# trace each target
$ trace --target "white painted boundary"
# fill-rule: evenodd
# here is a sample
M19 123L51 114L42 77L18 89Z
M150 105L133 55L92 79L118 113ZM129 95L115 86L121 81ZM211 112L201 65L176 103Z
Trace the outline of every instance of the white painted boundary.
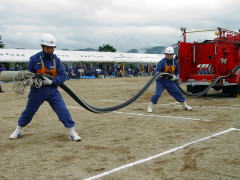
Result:
M92 180L105 176L109 175L113 173L136 165L152 160L171 153L184 148L193 144L201 142L209 139L213 137L214 137L227 133L231 131L239 131L240 129L233 128L229 128L229 129L219 132L210 136L205 137L197 140L171 149L161 153L151 156L147 158L143 159L127 164L121 166L105 172L85 179L83 180Z
M153 114L144 114L131 112L127 112L113 111L112 113L122 114L131 115L139 116L148 117L156 117L163 118L178 119L186 120L201 121L205 121L210 122L211 120L197 118L185 117L169 116L164 116ZM84 109L84 108L76 106L66 106L70 109Z
M221 107L215 106L192 106L191 104L191 107L202 108L207 108L222 109L234 109L239 110L240 108L236 107L222 106L224 107L219 106ZM172 102L174 103L163 104L159 104L158 102L157 106L170 106L174 105L177 106L181 106L181 107L183 106L178 103L180 102ZM100 101L111 102L123 102L125 101L115 100L102 100ZM147 103L142 103L145 104L149 104L149 102Z
M127 83L121 82L117 82L115 83L94 83L96 84L103 85L107 85L105 84L110 85L114 85L125 84Z
M80 109L84 110L85 108L78 106L70 106L68 105L66 106L70 109Z
M150 117L155 117L164 118L179 119L187 120L202 121L211 121L211 120L196 118L186 117L170 116L164 116L152 114L148 114L134 113L130 113L124 112L114 111L114 113L122 114L133 115L139 116Z

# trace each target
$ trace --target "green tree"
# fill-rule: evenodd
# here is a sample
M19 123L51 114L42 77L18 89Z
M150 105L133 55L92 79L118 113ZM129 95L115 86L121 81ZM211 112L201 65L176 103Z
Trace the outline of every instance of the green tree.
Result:
M1 34L0 36L0 48L4 48L5 44L1 41Z
M99 46L98 51L101 52L116 52L116 49L112 46L108 44L104 44L103 46Z

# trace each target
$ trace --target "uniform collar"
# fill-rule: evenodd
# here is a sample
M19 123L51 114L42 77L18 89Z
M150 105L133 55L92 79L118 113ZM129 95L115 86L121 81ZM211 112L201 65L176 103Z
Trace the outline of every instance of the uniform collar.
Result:
M54 56L54 54L50 55L51 56L46 56L46 55L42 50L41 55L43 60L52 60Z

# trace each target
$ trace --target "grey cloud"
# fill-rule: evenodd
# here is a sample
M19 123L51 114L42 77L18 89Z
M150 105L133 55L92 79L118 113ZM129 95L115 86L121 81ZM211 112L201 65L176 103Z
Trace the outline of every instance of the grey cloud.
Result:
M240 20L240 16L237 16L240 3L238 0L194 0L190 1L186 0L172 0L168 1L150 0L100 0L26 0L1 0L1 4L0 9L1 13L0 26L0 35L2 35L3 40L8 48L22 47L27 48L39 48L39 39L42 33L47 32L52 33L58 38L58 48L76 49L89 47L96 48L104 43L110 43L120 51L124 51L134 48L141 48L153 46L161 44L170 44L176 42L181 39L180 27L186 27L190 30L199 29L211 29L219 27L227 28L233 30L238 30L238 23ZM212 38L212 34L207 34L206 37ZM197 38L205 38L200 34Z

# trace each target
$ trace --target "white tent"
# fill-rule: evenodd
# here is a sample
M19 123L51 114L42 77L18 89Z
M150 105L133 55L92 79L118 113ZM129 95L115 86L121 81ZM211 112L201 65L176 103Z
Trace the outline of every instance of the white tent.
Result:
M129 53L107 52L84 51L75 51L59 50L55 50L54 53L55 54L60 58L62 62L119 62L140 63L156 63L164 57L164 54L151 54ZM26 49L0 49L0 62L28 62L31 56L42 50Z

